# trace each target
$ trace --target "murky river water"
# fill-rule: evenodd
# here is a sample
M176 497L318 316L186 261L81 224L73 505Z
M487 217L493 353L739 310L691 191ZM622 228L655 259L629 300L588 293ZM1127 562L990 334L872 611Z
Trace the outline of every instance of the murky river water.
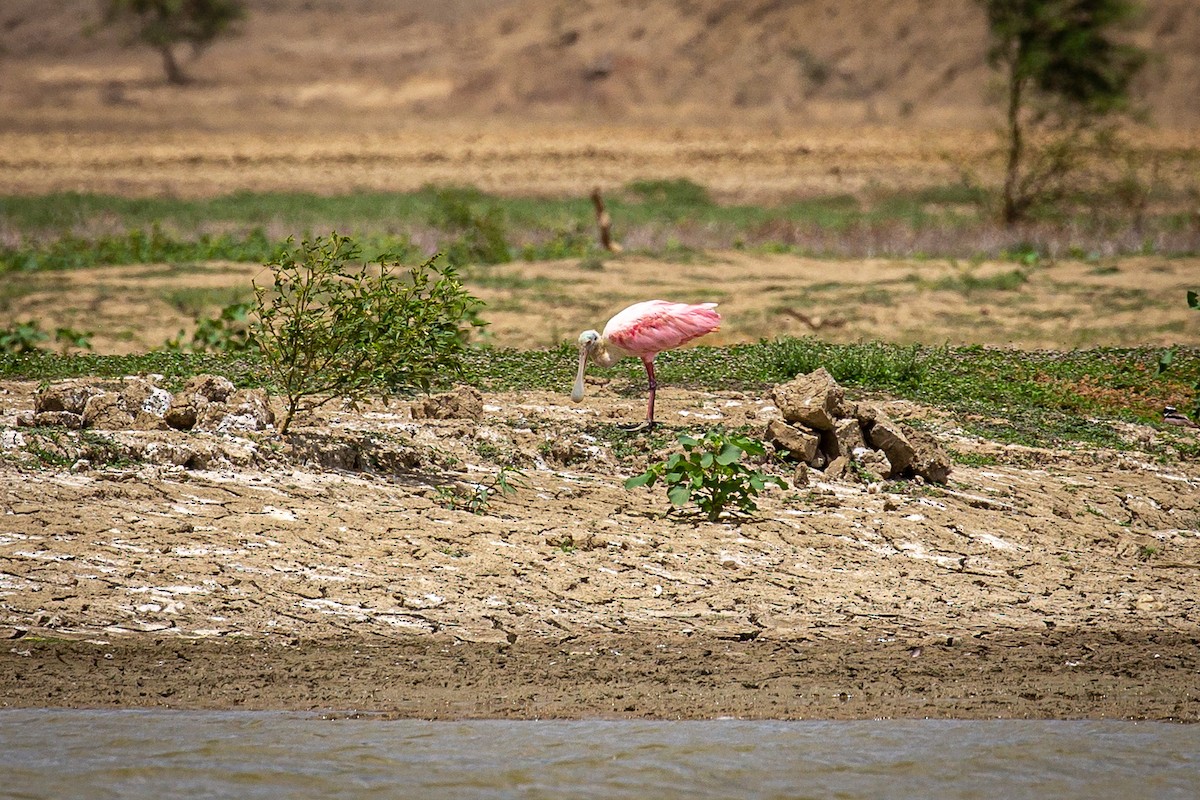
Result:
M367 719L329 719L294 713L36 710L0 710L0 797L7 798L481 798L1183 798L1200 798L1200 726L1124 722L920 721L805 722L478 721L444 722Z

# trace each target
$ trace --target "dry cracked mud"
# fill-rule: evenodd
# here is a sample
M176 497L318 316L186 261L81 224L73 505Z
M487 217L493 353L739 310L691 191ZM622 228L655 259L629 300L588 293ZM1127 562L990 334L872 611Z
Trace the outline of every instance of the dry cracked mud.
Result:
M1200 576L1200 465L1170 457L1171 446L1196 432L1128 425L1126 451L1030 449L972 438L933 409L882 400L894 419L917 418L958 456L948 483L828 481L812 470L809 485L766 492L757 515L716 521L671 515L661 488L625 490L621 481L672 450L671 436L606 436L613 421L638 418L642 400L599 384L580 407L554 392L483 394L483 413L472 419L413 419L407 402L325 411L304 420L292 436L170 431L59 432L14 427L17 415L32 408L36 384L9 381L0 387L0 638L0 702L4 705L231 707L357 710L409 716L884 717L1112 717L1193 720L1200 718L1197 599ZM660 415L668 427L765 425L772 409L764 396L667 388L660 391ZM491 494L473 514L468 501L495 481L504 463L522 470L516 492Z

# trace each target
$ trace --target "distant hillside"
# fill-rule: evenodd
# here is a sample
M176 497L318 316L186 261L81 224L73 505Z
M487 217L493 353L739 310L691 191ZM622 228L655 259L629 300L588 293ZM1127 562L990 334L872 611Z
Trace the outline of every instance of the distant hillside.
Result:
M766 115L780 119L892 121L901 120L971 122L985 111L995 76L985 62L986 22L977 4L966 0L702 0L519 0L501 4L472 27L475 52L456 95L472 104L504 110L540 107L573 108L590 105L617 116L666 106L701 116ZM1150 3L1134 39L1153 53L1153 60L1138 88L1157 121L1168 126L1200 123L1200 4L1194 0L1162 0Z
M199 79L287 108L327 101L364 110L449 115L505 114L626 121L744 122L782 125L873 122L924 125L984 125L995 119L988 97L995 77L984 61L986 31L982 14L973 0L551 0L251 0L242 36L217 44L190 68ZM0 7L0 93L0 109L25 114L78 102L78 92L121 92L158 81L159 64L153 51L122 47L122 35L109 29L85 35L98 16L96 0L4 0ZM1154 55L1137 88L1156 123L1170 127L1200 126L1200 4L1194 0L1151 1L1133 38Z

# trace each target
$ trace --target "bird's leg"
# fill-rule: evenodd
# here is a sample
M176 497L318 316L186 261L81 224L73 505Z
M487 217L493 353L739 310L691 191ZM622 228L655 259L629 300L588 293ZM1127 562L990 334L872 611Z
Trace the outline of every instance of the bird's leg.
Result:
M629 426L618 426L626 431L633 432L649 430L655 427L654 414L655 395L657 386L653 366L653 360L643 359L643 364L647 372L649 387L647 414L646 420L635 425Z
M643 363L647 372L649 389L647 415L647 427L654 427L654 408L657 383L655 377L653 363L653 359L644 359Z

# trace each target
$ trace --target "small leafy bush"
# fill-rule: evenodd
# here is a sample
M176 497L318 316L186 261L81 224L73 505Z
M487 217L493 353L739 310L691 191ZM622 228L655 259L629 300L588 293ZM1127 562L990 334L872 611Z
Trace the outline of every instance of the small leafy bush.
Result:
M0 352L7 352L16 354L48 352L41 344L50 338L48 333L42 329L36 321L31 320L10 327L0 329ZM88 350L92 349L91 341L92 333L79 331L69 327L58 327L55 332L54 339L64 354L73 347Z
M178 351L187 349L196 352L241 353L258 350L258 345L252 334L250 314L253 305L244 301L225 306L218 316L197 318L196 327L189 342L184 343L184 331L180 331L176 337L166 342L166 349Z
M440 505L447 510L461 510L476 514L484 514L490 509L491 499L497 495L504 496L515 494L518 489L527 486L526 476L523 471L511 465L503 465L488 480L472 485L470 489L462 488L438 487L437 496Z
M457 238L451 241L445 249L448 262L453 267L458 268L471 264L489 264L506 263L512 260L508 240L506 218L503 207L489 202L481 211L479 207L486 200L486 196L472 188L447 188L436 191L429 221L440 228L457 234Z
M1176 346L1161 352L1156 366L1155 375L1160 376L1168 370L1174 362L1177 351ZM1200 419L1200 379L1192 386L1196 393L1194 400L1194 406L1191 411L1192 419ZM1186 294L1187 305L1193 310L1200 311L1200 293L1194 290L1189 290Z
M284 251L266 265L274 277L272 286L255 286L255 306L251 334L257 342L267 376L287 401L280 433L286 433L296 411L315 409L337 396L353 402L374 391L382 395L414 389L428 390L435 381L462 373L470 321L481 302L465 290L452 267L438 268L432 259L401 274L398 262L386 254L375 265L358 263L359 247L350 239L335 233Z
M652 486L660 480L666 484L668 500L677 508L694 502L710 521L717 521L723 511L732 506L742 513L757 511L756 497L770 483L786 489L788 484L782 478L764 474L741 463L742 454L762 456L766 450L761 443L744 436L715 431L699 439L682 433L676 437L684 452L671 455L667 460L653 466L643 474L629 478L624 484L627 489L643 486Z
M675 179L642 179L632 181L626 185L626 191L636 196L643 202L660 204L669 207L686 207L709 206L713 204L706 188L686 178Z

